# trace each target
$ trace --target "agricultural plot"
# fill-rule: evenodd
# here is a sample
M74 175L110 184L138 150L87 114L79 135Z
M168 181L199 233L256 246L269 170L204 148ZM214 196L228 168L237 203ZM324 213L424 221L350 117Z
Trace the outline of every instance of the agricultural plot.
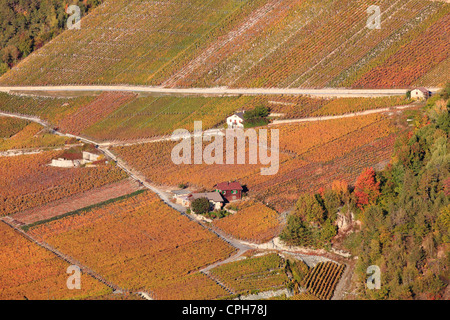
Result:
M60 98L52 97L30 96L24 96L0 92L0 110L4 112L26 115L36 116L51 123L56 124L61 120L75 111L82 106L89 103L96 98L92 96L85 96L73 98Z
M39 221L50 219L61 215L88 207L130 194L138 190L139 186L138 183L129 179L125 179L118 182L109 184L80 193L37 207L22 211L11 216L16 221L23 225L27 225L35 223Z
M206 3L200 0L188 1L149 1L137 0L132 2L121 0L104 2L82 20L83 27L75 32L68 30L50 42L30 59L27 59L15 68L14 75L10 79L14 84L37 83L45 84L58 83L112 83L159 84L176 69L182 65L185 60L197 55L213 41L224 34L235 25L245 21L246 16L265 1L210 0ZM33 73L28 72L32 67Z
M106 1L82 20L81 30L67 30L36 52L32 54L0 78L1 85L98 84L125 84L162 85L168 87L310 87L407 87L413 84L424 86L450 81L448 73L440 73L450 54L447 38L450 4L440 1L404 0L391 1L387 0L337 0L329 1L267 0L245 1L219 0L182 2L173 0L161 2L137 0L131 1ZM367 28L368 15L366 10L373 5L379 5L382 15L382 29Z
M278 173L271 176L262 176L260 170L262 164L237 164L209 165L204 163L200 165L188 164L175 165L171 159L171 151L177 143L173 142L150 143L114 148L114 152L129 165L144 175L151 182L159 185L175 187L181 183L186 183L192 186L210 190L219 182L237 180L248 187L250 196L254 196L263 203L268 203L279 212L287 210L297 199L301 192L316 191L321 187L330 186L333 180L344 180L352 183L364 167L374 166L390 159L397 131L396 127L389 118L381 115L370 115L341 119L279 126L280 132L280 165Z
M0 185L2 186L0 197L0 215L9 215L32 208L39 207L48 203L52 202L108 184L124 179L127 175L122 171L112 165L100 165L96 167L74 168L61 168L48 166L53 159L57 159L62 153L62 151L47 151L39 154L25 155L18 157L0 157Z
M339 265L333 262L320 262L311 270L304 281L304 285L307 289L308 293L312 294L322 300L329 300L332 296L337 285L345 269L345 265Z
M209 129L225 122L226 117L230 115L235 111L244 107L249 108L248 103L251 99L248 97L228 97L218 98L196 97L170 96L162 96L153 95L146 97L140 97L122 106L109 115L98 121L87 129L82 131L82 134L102 140L130 140L144 138L149 138L157 136L170 135L176 129L185 129L193 131L194 121L202 121L202 126L204 130Z
M29 300L76 299L97 298L112 293L112 289L106 286L102 283L85 274L81 274L81 290L69 290L67 286L67 282L69 275L67 271L69 264L52 253L25 238L4 223L0 221L0 300Z
M223 298L231 294L213 280L204 274L199 272L189 275L169 282L165 282L164 287L158 290L158 299L167 300L197 300L216 299Z
M130 93L108 92L95 97L63 98L59 99L44 97L25 97L12 95L0 94L0 111L25 114L40 117L64 132L87 137L101 141L122 141L144 139L169 135L176 129L186 129L193 132L194 121L202 121L202 126L204 130L223 126L227 117L237 111L244 110L249 110L257 106L265 106L274 114L278 114L277 119L287 119L326 115L336 115L370 109L383 108L405 104L409 101L401 97L373 98L354 98L326 99L284 95L278 96L203 97L197 96L157 95L136 96ZM5 146L1 149L39 146L38 139L31 139L24 136L26 132L8 143L2 142ZM45 146L54 146L64 138L53 136L44 130L40 137L40 145ZM38 125L31 123L27 129L34 138ZM21 138L20 142L13 142Z
M134 99L135 95L130 93L110 92L106 92L101 94L94 100L91 103L84 105L72 114L67 116L58 123L58 125L62 131L69 132L74 135L78 135L90 126L103 119L122 105Z
M30 122L25 120L12 118L8 117L0 117L0 139L6 139L10 138L25 128Z
M328 103L318 110L312 113L311 116L325 116L338 115L348 113L360 112L366 110L381 109L405 105L412 102L404 97L379 97L377 98L346 98L334 99Z
M211 190L218 182L227 181L239 180L252 174L260 174L261 167L268 167L260 164L226 164L225 153L222 165L213 164L209 165L205 163L194 165L192 159L191 164L182 164L178 165L174 164L171 158L171 152L177 143L170 141L163 141L163 142L139 144L130 146L121 146L113 148L112 151L133 168L137 170L141 173L150 181L158 185L175 187L182 183L187 183L194 187ZM281 162L292 157L284 154L280 154ZM246 153L246 159L248 159L248 147ZM204 143L203 147L205 148L208 143ZM226 143L224 138L224 148ZM192 158L194 154L192 151Z
M149 292L159 298L186 298L185 293L174 289L177 285L184 286L187 291L199 298L216 298L224 293L214 284L200 276L193 275L196 271L208 265L225 259L235 252L235 249L219 238L196 223L183 216L165 204L155 195L149 192L144 192L136 196L102 206L87 212L83 212L31 228L29 233L84 264L111 282L131 291L144 291Z
M221 219L213 221L214 226L236 238L256 243L261 243L269 241L279 233L281 227L280 226L279 216L277 212L258 202L254 202L250 201L249 203L246 202L241 205L236 213Z
M290 282L284 270L285 262L278 254L273 253L257 257L251 257L238 261L225 264L215 268L210 271L212 276L218 279L228 287L232 288L237 294L244 294L256 291L265 291L282 289Z
M0 139L0 151L3 151L15 149L25 149L48 148L63 147L70 139L65 137L55 135L51 133L46 129L40 125L36 123L32 123L25 120L21 120L22 126L14 128L20 131L14 131L16 133L8 138Z

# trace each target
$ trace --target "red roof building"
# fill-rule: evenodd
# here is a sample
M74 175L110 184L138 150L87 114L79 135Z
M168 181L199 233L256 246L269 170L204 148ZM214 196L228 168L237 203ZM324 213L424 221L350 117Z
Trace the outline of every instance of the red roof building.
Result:
M226 200L230 201L239 200L242 198L242 194L243 188L240 183L236 182L224 182L217 184L215 190L221 194Z

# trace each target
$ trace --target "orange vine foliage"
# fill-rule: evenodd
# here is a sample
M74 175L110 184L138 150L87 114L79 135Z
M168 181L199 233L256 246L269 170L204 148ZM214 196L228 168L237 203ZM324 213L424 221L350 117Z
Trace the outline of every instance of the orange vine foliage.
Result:
M26 155L18 157L0 157L0 185L2 186L0 192L0 215L7 215L22 211L27 209L36 207L79 193L107 184L121 180L126 177L125 173L116 167L107 165L90 168L60 168L48 166L52 159L58 158L61 152L50 151L32 155Z
M115 92L105 92L100 95L92 102L81 107L75 112L62 120L58 125L65 131L77 135L81 134L85 129L106 117L122 105L134 99L136 95L131 93Z
M320 262L312 269L310 271L304 280L304 285L307 289L309 293L323 300L329 300L332 296L337 285L343 273L345 268L345 264L339 265L333 262Z
M158 299L169 300L177 299L186 300L207 300L225 297L231 294L207 276L204 274L199 272L177 279L171 282L166 282L163 288L158 290Z
M261 243L263 242L267 242L278 234L280 227L279 216L276 211L273 210L261 203L250 201L240 207L236 214L233 214L221 219L214 221L214 225L234 237L244 240Z
M66 273L69 264L45 249L31 242L16 232L4 223L0 223L0 300L22 300L26 299L35 300L66 299L82 299L90 297L96 297L110 293L112 290L100 282L85 274L81 275L81 290L69 290L67 287L67 280L70 275Z
M193 291L201 290L194 279L188 277L194 272L205 266L227 258L236 250L219 238L196 223L189 220L165 204L155 195L148 191L137 196L103 206L88 212L54 221L31 229L30 233L55 247L66 254L75 258L108 280L128 290L143 290L162 298L166 297L179 298L183 297L181 292L175 292L171 289L175 282L193 283ZM209 295L208 291L215 290L209 285L202 294Z

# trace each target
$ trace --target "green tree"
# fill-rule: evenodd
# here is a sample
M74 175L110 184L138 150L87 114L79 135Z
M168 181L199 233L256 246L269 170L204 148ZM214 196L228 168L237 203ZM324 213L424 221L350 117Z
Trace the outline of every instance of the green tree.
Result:
M324 222L325 216L325 212L323 208L320 204L315 195L307 194L302 194L299 198L296 204L295 214L299 216L303 219L310 223L314 223L319 224Z
M205 214L209 212L210 210L210 203L208 199L203 197L204 198L199 198L192 201L191 208L195 214Z

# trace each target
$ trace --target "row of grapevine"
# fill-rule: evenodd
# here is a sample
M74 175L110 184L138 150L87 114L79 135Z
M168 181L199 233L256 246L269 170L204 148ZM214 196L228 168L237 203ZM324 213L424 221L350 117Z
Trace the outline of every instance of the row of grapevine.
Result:
M339 265L333 262L320 262L310 271L304 281L303 285L307 288L308 292L319 298L323 300L329 300L332 296L337 285L343 273L345 268L345 264Z
M260 291L275 290L285 287L289 281L284 269L286 261L277 254L271 253L260 256L252 256L238 261L225 264L217 267L211 270L211 274L236 292L244 294L256 290Z
M122 84L161 85L172 87L333 87L407 87L415 83L425 86L438 80L432 70L448 58L450 50L445 42L450 4L439 1L401 0L335 0L331 1L263 0L246 1L212 0L206 4L200 0L187 2L171 1L121 1L106 1L83 19L83 27L79 30L67 30L3 76L0 83L12 85L35 84ZM382 13L382 29L367 29L367 9L373 5L379 6ZM442 82L449 81L448 74L443 74ZM431 72L432 78L426 77Z

